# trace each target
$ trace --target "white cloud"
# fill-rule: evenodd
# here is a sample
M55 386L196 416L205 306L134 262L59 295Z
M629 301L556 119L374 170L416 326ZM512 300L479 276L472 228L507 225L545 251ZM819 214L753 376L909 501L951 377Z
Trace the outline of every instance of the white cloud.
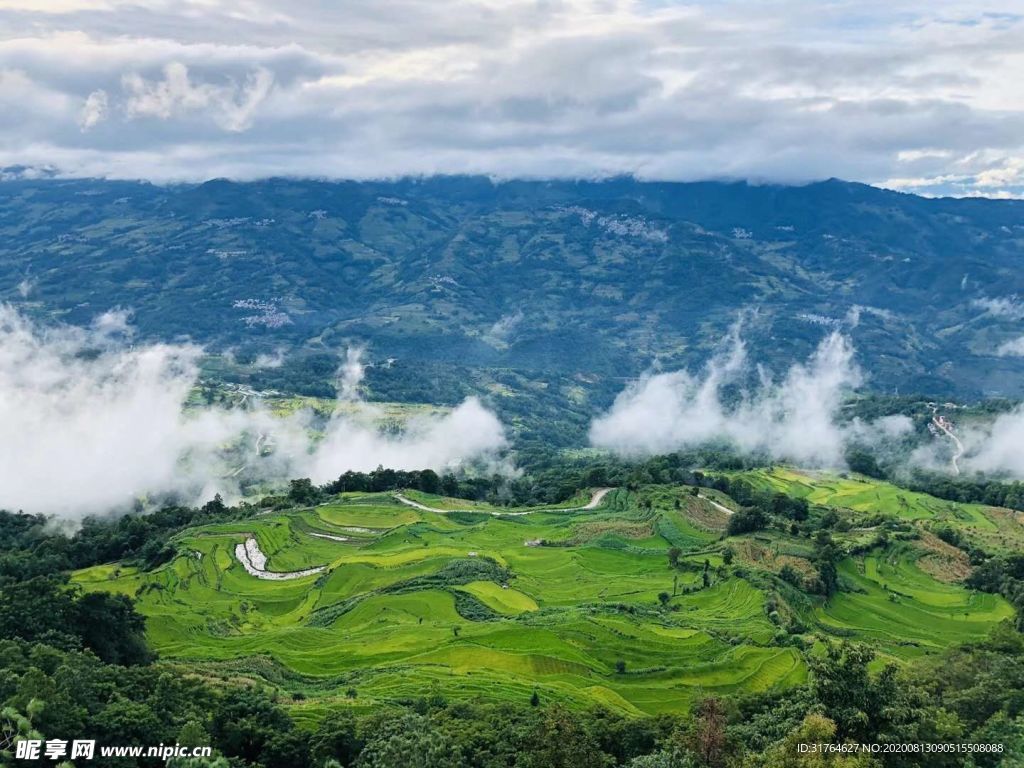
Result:
M492 324L485 334L481 337L483 341L497 349L506 349L525 317L520 309L511 314L504 315Z
M271 353L258 353L250 365L256 369L276 369L282 367L286 358L286 351L280 348Z
M1008 474L1018 479L1024 478L1024 453L1021 449L1024 444L1024 408L1019 407L1008 413L999 415L992 424L973 428L964 438L967 448L964 464L968 471Z
M837 332L828 334L806 364L794 364L780 381L773 381L762 369L758 388L731 404L722 391L747 368L745 349L736 328L725 351L711 360L700 377L681 371L646 376L620 394L610 410L593 422L589 436L593 445L627 455L651 455L724 440L747 452L764 452L773 457L815 466L841 466L845 442L854 437L863 440L867 434L899 435L907 426L902 423L887 423L869 427L859 422L850 428L841 427L835 419L845 391L861 382L861 374L853 359L853 350L847 338Z
M1024 335L1005 342L996 349L996 356L1005 356L1020 357L1024 356Z
M164 67L162 79L150 81L135 73L125 75L121 82L126 93L125 110L129 118L154 117L165 120L207 110L215 122L227 131L240 132L249 128L259 106L268 97L275 78L270 71L261 67L248 74L244 85L230 81L224 84L194 83L190 77L188 67L180 62L171 62Z
M338 371L338 399L344 402L358 401L360 397L359 387L365 377L365 368L362 362L362 358L365 351L362 347L349 347L346 352L345 359Z
M592 176L627 172L658 179L741 177L795 181L838 176L924 192L1010 196L1024 193L1024 20L953 0L891 4L786 0L768 7L753 1L681 4L625 0L568 0L561 2L454 0L443 5L409 0L361 0L344 4L143 0L48 4L19 0L0 6L0 72L0 100L19 104L1 117L0 163L53 163L68 173L175 180L219 175L246 178L275 174L368 177L444 172L478 172L501 176Z
M106 117L108 106L108 100L107 93L101 89L97 89L90 93L86 99L79 115L78 123L82 132L91 129Z
M1024 303L1016 296L994 298L986 297L976 299L971 303L975 307L983 310L986 314L1006 320L1017 320L1024 319Z
M470 397L442 418L418 418L410 420L400 438L383 434L372 425L377 411L367 404L357 418L337 415L328 426L323 441L316 447L308 473L315 482L321 483L335 479L346 470L369 471L380 465L398 469L414 469L431 468L438 470L462 466L481 456L492 456L507 445L502 426L495 415L483 406L477 398Z
M197 379L200 348L186 345L130 345L129 313L117 309L99 316L89 328L35 326L10 306L0 305L0 508L52 513L68 518L125 508L140 496L173 493L204 501L217 491L231 497L243 477L277 481L304 475L327 481L350 469L369 470L381 464L398 469L432 468L441 471L477 461L494 459L507 444L501 423L477 399L469 399L448 414L412 420L403 432L383 434L376 426L377 411L356 399L354 385L360 377L358 354L350 354L342 373L347 406L327 423L322 441L310 440L310 413L277 419L255 402L249 409L182 409Z

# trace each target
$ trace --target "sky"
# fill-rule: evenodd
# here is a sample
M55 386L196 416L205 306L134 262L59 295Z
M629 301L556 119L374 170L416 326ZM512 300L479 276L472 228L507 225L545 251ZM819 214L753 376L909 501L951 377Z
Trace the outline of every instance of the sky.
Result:
M588 178L622 174L661 180L727 179L796 183L835 176L922 194L1024 196L1024 1L747 0L688 3L646 0L346 0L342 2L244 0L0 0L0 166L46 168L63 175L182 181L222 177L246 179L275 175L368 178L444 173L482 173L498 178Z

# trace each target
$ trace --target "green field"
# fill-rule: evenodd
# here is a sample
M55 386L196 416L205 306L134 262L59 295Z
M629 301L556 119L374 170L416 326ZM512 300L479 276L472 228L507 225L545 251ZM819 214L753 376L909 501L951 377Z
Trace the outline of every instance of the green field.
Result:
M909 658L983 636L1012 612L1003 599L937 580L917 566L921 551L905 541L842 561L843 591L828 601L808 596L788 608L805 622L802 638L787 636L766 606L784 599L773 573L786 558L799 563L808 541L777 533L728 541L722 532L721 512L683 487L650 486L635 492L613 490L598 509L566 511L590 498L588 493L558 508L508 510L410 492L406 496L441 513L402 505L389 494L345 494L329 504L190 529L176 537L177 557L153 572L109 564L77 572L74 580L86 589L132 594L148 620L148 639L162 657L214 675L262 678L303 699L295 705L308 712L353 690L360 706L413 698L435 689L452 698L527 700L533 691L578 707L600 704L632 715L684 710L706 694L766 690L806 679L805 655L823 638L850 637L870 642L892 658ZM850 509L880 508L915 521L949 511L945 503L878 483L814 478L778 471L750 477L817 500L841 497ZM235 557L235 547L254 537L272 573L324 567L320 573L291 580L265 580L249 574ZM721 551L726 544L766 553L762 564L742 561L724 567ZM968 505L953 505L968 526L989 518ZM668 549L682 549L679 569L669 568ZM710 566L710 585L703 585L704 561ZM658 601L661 592L671 595L666 607ZM736 506L721 493L715 499Z

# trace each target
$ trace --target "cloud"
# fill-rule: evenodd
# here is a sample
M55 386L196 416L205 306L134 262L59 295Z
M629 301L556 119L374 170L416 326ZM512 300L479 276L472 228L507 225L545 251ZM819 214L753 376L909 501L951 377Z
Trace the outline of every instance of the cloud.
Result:
M276 369L282 367L286 358L286 351L280 348L271 353L258 353L252 362L250 366L256 369Z
M108 97L106 91L98 89L90 93L86 99L79 115L78 123L81 130L86 131L94 127L102 120L106 117L108 106Z
M710 360L699 377L683 371L647 375L621 393L609 411L593 421L589 436L593 445L626 455L647 455L663 453L717 441L726 441L745 452L758 452L812 466L837 466L843 463L844 446L850 438L863 439L872 429L857 422L852 428L839 426L836 418L844 394L863 380L848 339L837 331L827 335L807 363L793 365L781 380L775 381L762 369L756 391L744 393L733 403L725 394L726 385L736 384L741 374L748 369L746 353L737 325L722 352ZM898 434L906 425L885 423L881 430Z
M93 319L92 326L93 330L101 337L105 339L118 336L128 337L134 333L130 325L132 313L128 310L118 308L106 311Z
M962 447L962 453L956 463L962 475L970 476L982 473L991 478L1003 478L1024 479L1024 453L1020 450L1024 442L1024 406L1019 406L1009 412L1003 413L990 420L967 420L962 423L956 422L952 428ZM918 445L909 458L910 465L938 472L955 473L950 460L954 453L959 453L959 447L944 435L935 433L936 439Z
M1005 342L996 349L996 356L1008 356L1019 357L1024 356L1024 335Z
M493 323L486 333L481 337L484 342L498 349L506 349L523 320L524 316L521 310L517 310L515 313L503 316Z
M338 397L341 402L352 402L360 399L359 387L365 376L365 368L361 361L365 351L362 347L351 347L347 349L345 359L338 371Z
M1024 21L1015 16L986 14L967 2L856 3L789 0L768 7L753 1L684 4L627 0L567 0L560 2L453 0L444 7L401 0L284 6L264 0L239 3L148 0L48 4L19 0L0 8L0 100L19 105L1 117L0 164L54 164L67 174L178 180L220 176L248 178L279 174L365 178L412 174L475 172L500 176L599 176L626 172L653 179L728 177L798 181L838 176L931 194L1024 195L1024 91L1020 90Z
M36 326L10 306L0 305L0 508L52 513L68 519L127 508L141 497L174 494L188 501L209 499L216 491L232 497L244 480L278 482L294 477L313 476L319 481L332 479L350 469L372 469L381 464L394 468L447 470L496 457L507 444L501 423L477 399L469 399L449 413L412 420L401 432L384 434L378 427L379 412L358 400L355 387L362 375L358 352L348 354L340 376L347 409L336 413L323 428L322 440L311 439L313 416L309 412L278 419L256 401L245 408L183 408L197 380L201 348L188 345L131 345L130 314L120 309L99 315L89 328Z
M397 437L382 433L372 425L377 412L372 406L366 406L356 418L337 414L326 429L323 440L315 450L309 473L314 482L322 483L337 478L344 470L370 471L380 465L398 469L432 468L438 470L458 468L481 456L492 456L507 446L502 425L494 414L483 406L477 398L470 397L442 418L421 417L409 420L401 436Z
M433 416L412 417L399 435L382 432L376 425L384 417L380 409L361 400L360 387L365 376L364 348L350 346L338 371L338 407L324 431L323 438L312 451L308 472L314 482L322 483L335 479L345 470L370 471L380 466L398 469L455 469L482 457L494 457L507 446L504 428L496 416L475 397L468 398L441 419ZM510 467L492 463L491 470L510 471Z
M230 132L242 132L249 128L260 104L267 98L274 83L274 75L268 70L261 67L248 74L244 83L240 84L229 80L225 84L194 83L190 77L188 67L180 62L171 62L164 66L162 79L149 81L137 73L126 74L121 81L126 94L125 109L128 118L151 117L166 120L194 113L207 112L218 125Z
M973 428L964 439L967 449L963 464L968 471L1010 475L1018 479L1024 478L1024 453L1021 449L1024 444L1024 408L1019 407L1011 412L999 415L991 424Z
M194 380L198 350L190 347L156 345L134 351L109 346L105 334L70 328L46 331L34 327L8 307L0 307L0 506L70 515L80 510L93 511L126 505L136 493L175 488L177 461L206 429L182 419L181 406Z
M972 300L972 306L983 310L987 314L999 318L1009 320L1017 320L1024 319L1024 305L1017 296L995 298L985 297Z

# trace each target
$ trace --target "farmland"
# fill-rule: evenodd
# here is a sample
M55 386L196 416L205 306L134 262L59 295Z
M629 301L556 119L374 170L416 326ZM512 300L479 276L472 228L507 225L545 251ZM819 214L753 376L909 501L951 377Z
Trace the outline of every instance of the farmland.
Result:
M176 557L152 571L111 564L80 570L73 579L87 590L128 594L147 618L148 642L167 662L185 662L211 677L267 679L290 697L294 711L311 715L342 702L365 709L435 691L451 698L526 702L534 692L578 709L599 704L628 715L686 711L704 695L763 691L802 683L807 677L806 654L816 654L826 639L850 638L871 644L883 657L903 662L983 637L1013 612L1000 596L972 592L931 562L944 551L929 543L928 525L939 519L952 521L970 535L1015 537L1020 523L1005 511L946 502L869 480L819 476L777 469L742 474L753 485L811 499L815 510L835 509L845 522L836 540L846 552L839 565L840 590L827 599L799 591L778 577L783 566L808 571L813 556L808 538L783 527L731 537L725 535L725 509L738 506L727 495L707 489L707 500L681 484L612 489L594 509L580 509L591 496L585 492L560 507L509 509L421 493L344 493L322 505L276 511L236 522L193 527L175 537ZM272 573L321 570L299 579L269 580L246 573L234 550L253 538ZM857 528L865 515L881 515L895 529L892 538L875 546L863 545L876 531Z

